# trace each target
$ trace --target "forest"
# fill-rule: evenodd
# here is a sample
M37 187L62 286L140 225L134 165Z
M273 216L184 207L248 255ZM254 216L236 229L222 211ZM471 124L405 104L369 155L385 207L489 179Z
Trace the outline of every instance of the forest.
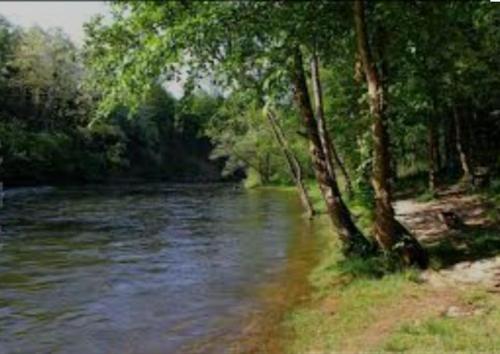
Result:
M321 222L328 235L321 240L325 250L311 274L315 294L324 300L333 293L346 314L351 305L354 324L361 326L356 309L367 309L370 301L382 308L395 298L410 305L392 311L405 318L439 310L421 299L437 296L449 309L467 302L453 291L413 289L428 274L449 274L461 263L492 259L491 274L500 272L500 72L500 6L488 1L353 1L300 2L232 1L118 1L110 3L110 17L96 16L85 25L86 41L78 48L61 29L23 28L0 16L0 179L6 187L52 185L112 184L118 181L203 183L230 182L250 191L294 191L300 204L302 223ZM409 323L385 344L384 350L449 351L479 349L489 352L500 350L500 341L490 338L500 327L500 315L496 307L500 281L497 276L493 281L494 298L487 291L466 306L474 309L477 301L491 305L478 316L487 316L488 325L479 331L481 317L472 317L462 325L431 318L425 329ZM352 324L331 320L315 299L313 309L292 310L283 325L297 337L285 352L305 353L316 348L357 352L379 348L375 338L370 348L338 338L342 334L347 337ZM168 91L168 82L182 82L183 94L178 98ZM337 337L329 337L329 327L338 328ZM468 299L474 297L468 289L463 296ZM348 298L364 299L361 305Z
M203 94L181 100L177 100L158 85L150 90L138 109L132 113L127 101L116 105L103 119L96 121L96 112L103 93L92 89L87 81L94 79L84 61L83 54L60 29L20 28L13 25L5 18L0 18L2 76L0 81L1 99L1 128L2 180L8 185L64 184L103 181L113 178L166 178L172 180L189 180L203 172L211 180L219 179L219 164L210 162L207 151L211 146L209 138L204 133L205 126L219 105L219 98Z

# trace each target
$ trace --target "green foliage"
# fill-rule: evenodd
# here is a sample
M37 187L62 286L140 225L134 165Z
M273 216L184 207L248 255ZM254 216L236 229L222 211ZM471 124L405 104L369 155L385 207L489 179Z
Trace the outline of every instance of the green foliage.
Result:
M289 184L293 183L281 150L273 134L263 109L247 91L233 92L224 102L210 120L205 131L210 138L214 146L211 156L216 159L225 158L225 166L222 175L230 175L242 169L247 174L247 186L255 186L265 184ZM280 124L286 135L293 135L298 128L296 119L289 119L284 112L279 112ZM295 150L298 157L302 162L307 161L305 154L300 152L305 150L302 141L294 140L291 148Z
M287 166L262 110L267 104L274 107L289 144L303 166L306 178L313 176L306 142L297 132L304 132L293 108L290 74L291 53L298 48L307 64L314 50L320 59L327 125L334 143L353 182L356 202L368 208L373 207L373 193L370 183L372 146L366 87L359 81L350 3L324 1L279 3L257 2L119 2L111 3L112 19L96 17L86 25L87 38L81 54L61 31L16 28L3 19L0 23L0 62L2 69L0 88L5 120L20 121L29 132L70 135L88 125L112 125L121 131L120 142L104 147L114 173L119 170L164 177L183 167L196 174L199 159L206 166L207 149L213 158L224 163L224 175L236 173L256 174L262 184L288 184L292 182ZM387 109L395 173L401 176L420 173L428 168L428 132L430 124L435 123L443 141L454 106L479 116L478 124L493 136L495 123L484 118L498 106L498 31L493 30L499 15L488 3L392 3L370 4L367 8L367 19L374 30L370 39L378 66L387 74L383 79L387 96ZM495 139L479 139L471 129L471 138L476 144L467 150L475 164L492 163L490 155L473 151L495 151L485 143ZM185 95L178 103L164 92L162 84L183 80ZM199 86L207 86L218 95L204 93ZM458 158L455 151L446 163ZM179 157L171 151L184 151Z
M218 179L218 165L208 161L209 141L202 136L204 126L214 111L213 104L218 105L217 100L198 94L186 102L178 102L159 85L153 85L135 110L125 104L116 105L102 120L95 120L96 106L101 94L83 83L90 73L81 60L81 54L61 30L43 30L37 27L26 29L16 28L0 17L0 35L2 39L0 55L0 102L2 106L0 113L0 152L3 158L2 171L2 181L10 185L38 183L69 183L102 180L112 177L129 176L182 179L197 175L210 179Z
M61 132L33 132L18 122L0 124L0 135L2 139L1 154L4 158L2 166L2 178L9 184L17 184L52 181L65 182L73 180L82 181L102 178L112 169L124 163L123 146L118 135L114 131L107 129L99 129L91 131L84 129L67 133Z
M225 112L218 112L206 132L217 147L212 155L227 158L225 173L251 167L266 183L287 182L285 168L263 118L259 119L259 107L274 102L284 114L283 124L300 130L291 111L290 58L294 49L299 47L307 63L312 51L316 51L321 60L326 113L330 133L353 180L359 196L368 205L372 196L369 179L371 164L371 140L366 90L363 83L353 80L357 75L350 4L321 1L311 3L217 2L193 3L120 2L113 5L114 17L110 23L98 18L87 26L89 38L86 43L86 58L97 88L102 93L101 112L108 112L118 103L126 102L134 111L157 82L187 76L186 89L190 92L207 77L226 94ZM385 67L388 75L385 79L393 154L397 163L394 169L417 172L427 168L427 130L430 122L441 123L459 101L486 110L492 110L499 102L484 92L497 90L499 77L490 73L495 72L498 32L491 31L496 17L491 7L484 3L478 5L447 2L438 4L420 2L410 5L403 3L377 3L368 7L369 26L374 29L373 44L378 64ZM303 143L291 130L286 130L291 143L302 154ZM480 95L475 88L481 86L487 76L487 84ZM400 29L400 18L409 25ZM251 103L242 109L243 102Z

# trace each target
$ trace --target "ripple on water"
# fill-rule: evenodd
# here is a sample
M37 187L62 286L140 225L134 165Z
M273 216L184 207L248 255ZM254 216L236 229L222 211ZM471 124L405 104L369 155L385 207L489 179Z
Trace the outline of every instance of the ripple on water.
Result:
M217 342L221 336L239 332L246 316L261 305L257 288L271 279L287 265L291 245L298 234L298 203L288 195L277 193L245 193L223 185L199 185L189 186L153 184L145 185L90 186L79 188L48 189L42 193L10 192L0 218L3 233L0 238L0 353L24 352L29 353L158 353L182 351L200 341ZM220 353L220 347L207 352Z

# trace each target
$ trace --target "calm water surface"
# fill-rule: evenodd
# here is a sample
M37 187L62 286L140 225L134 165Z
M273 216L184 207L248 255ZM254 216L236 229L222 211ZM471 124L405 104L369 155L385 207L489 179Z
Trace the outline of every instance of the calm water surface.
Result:
M249 313L267 313L270 299L281 298L277 295L303 288L305 265L311 252L309 228L301 217L297 198L291 193L264 191L249 192L236 189L231 185L181 185L149 184L69 188L8 191L0 216L0 354L21 353L103 353L224 353L230 347L226 339L245 330ZM270 284L276 284L270 294L262 295ZM279 283L285 276L288 281Z

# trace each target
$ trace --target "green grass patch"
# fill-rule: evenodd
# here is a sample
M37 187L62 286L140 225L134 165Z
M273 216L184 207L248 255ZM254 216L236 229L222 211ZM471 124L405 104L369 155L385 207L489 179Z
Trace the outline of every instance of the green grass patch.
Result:
M332 233L325 232L321 260L309 276L314 289L310 302L306 305L291 311L284 321L285 353L298 354L313 352L324 353L350 351L383 352L489 352L498 352L500 348L500 297L478 290L461 291L460 302L465 306L482 309L480 314L456 318L446 317L442 314L426 315L420 320L405 317L399 312L411 298L423 299L427 296L435 296L429 285L422 284L419 280L419 272L413 269L397 270L392 266L390 261L381 257L366 259L345 259L339 251L339 245ZM388 316L392 316L396 326L375 340L376 344L366 345L365 335L376 328L379 321L384 322ZM408 313L419 313L419 300L409 305L417 307Z
M481 194L492 206L488 211L488 217L498 223L500 223L500 179L494 179L491 183L489 188L483 190Z
M354 335L361 332L383 314L384 307L401 300L410 293L415 293L419 291L419 286L413 281L416 277L416 272L412 270L388 273L384 260L380 258L374 258L367 260L357 259L347 260L340 254L338 244L332 236L332 241L327 242L324 247L321 261L310 275L310 280L314 287L313 301L310 305L294 310L285 321L285 327L290 336L286 353L305 353L309 351L327 352L340 351L344 349L343 345ZM331 308L324 308L330 302L332 303Z
M450 317L430 312L418 320L403 317L398 310L403 309L407 300L413 297L419 298L410 306L419 306L421 299L434 295L429 285L422 285L418 279L419 271L411 269L401 269L389 258L381 256L364 259L357 258L347 259L341 254L339 241L332 231L328 218L324 214L313 222L322 224L325 231L320 233L323 239L320 261L309 277L314 289L310 302L302 307L293 309L284 320L285 336L285 352L295 354L313 352L324 353L348 351L391 352L500 352L500 297L478 290L459 290L461 305L482 310L478 313L457 317ZM490 228L478 228L468 230L455 236L467 244L466 251L458 249L449 239L429 248L433 268L442 268L466 259L479 259L497 254L500 247L498 230ZM370 234L373 217L372 207L362 198L356 197L345 201L356 218L356 223L366 235ZM369 345L365 344L365 335L379 322L383 320L392 315L396 325ZM324 203L319 189L314 181L308 181L308 187L316 210L325 211ZM494 205L500 205L500 183L495 182L483 195ZM426 193L420 178L407 185L420 193L418 201L432 200L432 195ZM498 209L494 206L491 211L498 220ZM419 308L413 308L414 313L419 313Z
M500 301L497 296L484 293L480 295L474 291L470 291L464 294L464 301L471 306L478 306L480 313L458 317L447 317L442 315L438 317L431 318L421 323L406 324L402 325L393 333L389 337L382 346L381 350L393 352L411 352L420 353L425 352L442 353L446 352L485 353L497 353L500 349Z

